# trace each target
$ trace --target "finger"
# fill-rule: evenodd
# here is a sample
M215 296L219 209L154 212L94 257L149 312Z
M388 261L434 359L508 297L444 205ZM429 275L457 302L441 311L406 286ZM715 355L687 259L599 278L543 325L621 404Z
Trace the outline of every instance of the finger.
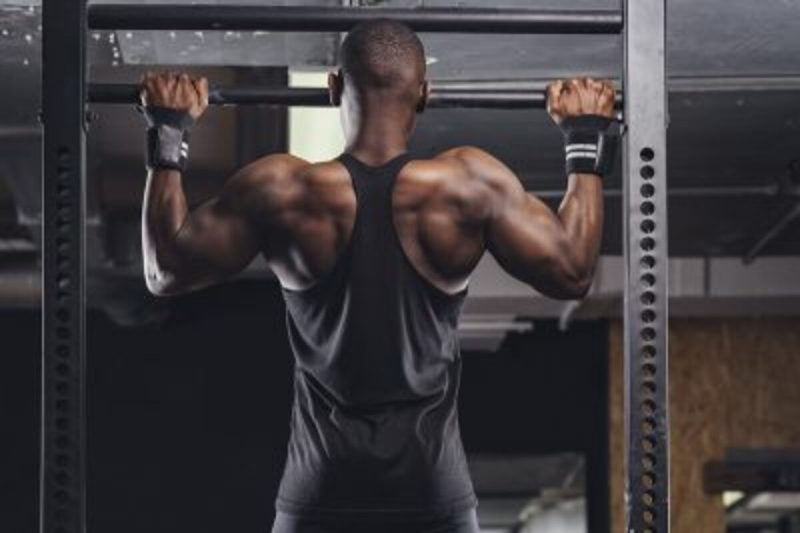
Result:
M564 101L563 99L564 95L568 93L567 83L564 80L560 80L555 88L554 87L555 92L552 99L551 104L551 109L555 111L560 111L563 109Z
M547 85L547 98L548 102L555 101L560 95L563 88L563 80L556 80Z
M578 79L574 78L567 80L564 86L564 92L570 93L578 89L580 83Z
M184 73L179 73L176 79L177 86L180 93L184 98L189 97L195 96L195 92L194 87L188 74Z
M157 85L158 89L158 93L161 99L165 101L170 100L172 95L174 94L174 89L175 85L174 80L170 77L165 75L160 78L160 80Z
M179 87L179 81L177 73L171 72L166 75L166 80L165 85L168 93L172 94L176 93Z
M161 74L161 79L164 86L166 89L171 90L175 84L176 80L175 73L170 71L166 71Z
M155 73L151 72L147 72L144 77L140 89L144 92L147 99L147 105L153 105L153 101L159 93L159 83Z
M208 106L209 92L208 85L208 81L205 77L201 77L194 82L195 89L199 97L201 105Z
M185 81L181 77L176 86L176 94L178 98L178 105L182 108L188 109L195 107L199 99L198 95L194 88L193 84L187 78Z
M198 86L205 97L208 98L209 90L209 86L208 79L204 77L201 77L198 81Z
M199 79L195 78L191 78L189 82L191 88L195 95L196 99L198 103L202 104L203 100L203 96L199 84Z
M152 77L148 77L142 86L142 91L148 101L154 97L152 96L159 94L159 90L157 80Z
M600 94L599 101L600 105L604 107L604 110L611 114L612 114L615 106L616 98L615 92L612 87L605 86Z
M162 87L168 87L171 83L173 79L171 73L167 71L162 71L156 74L155 78Z

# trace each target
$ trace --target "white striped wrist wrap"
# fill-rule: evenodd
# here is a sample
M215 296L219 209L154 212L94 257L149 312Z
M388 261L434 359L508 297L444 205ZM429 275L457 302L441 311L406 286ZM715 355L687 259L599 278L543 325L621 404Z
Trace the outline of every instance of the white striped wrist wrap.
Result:
M148 169L174 169L182 172L186 170L189 153L189 131L194 124L195 120L188 111L176 109L154 106L143 107L139 106L139 110L147 122L146 162Z
M596 174L602 177L611 172L616 156L616 149L619 137L612 119L606 117L594 115L585 115L566 119L560 124L565 138L565 161L567 174L580 173Z
M159 124L148 129L147 136L147 165L149 169L171 169L185 172L188 162L189 150L189 132L166 124Z
M598 154L598 144L584 143L575 143L571 144L567 144L565 148L566 158L567 160L576 159L590 159L593 163L597 160Z

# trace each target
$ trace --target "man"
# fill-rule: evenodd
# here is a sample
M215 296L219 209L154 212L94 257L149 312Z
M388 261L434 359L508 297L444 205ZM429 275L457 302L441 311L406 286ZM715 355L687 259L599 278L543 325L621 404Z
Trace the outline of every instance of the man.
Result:
M553 298L580 298L590 286L600 243L603 216L602 177L615 138L605 132L613 115L614 91L609 84L586 79L557 82L548 87L549 114L566 131L568 186L557 214L524 190L516 176L499 161L476 147L455 148L428 160L413 159L407 152L408 139L428 97L423 46L415 34L402 24L384 20L362 24L349 33L342 46L339 71L329 76L331 103L340 107L346 152L334 161L313 164L286 154L265 156L234 174L216 197L189 212L181 181L188 154L188 129L207 107L207 80L172 74L148 75L143 79L143 109L148 121L148 174L143 211L144 270L148 289L160 296L190 291L231 278L261 253L281 282L286 302L289 338L296 357L295 396L286 468L279 494L274 532L477 532L475 501L460 437L456 410L461 364L455 327L471 273L487 249L510 274Z

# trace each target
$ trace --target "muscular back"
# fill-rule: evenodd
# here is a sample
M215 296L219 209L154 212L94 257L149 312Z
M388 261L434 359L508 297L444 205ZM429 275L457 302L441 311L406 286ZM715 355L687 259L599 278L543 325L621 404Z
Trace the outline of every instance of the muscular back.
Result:
M447 293L460 290L484 251L482 224L486 217L484 186L468 174L465 167L452 151L430 160L415 160L408 163L396 178L391 206L397 235L408 260L423 277ZM289 156L283 156L288 164L284 170L289 174L284 178L271 178L279 182L292 181L296 190L283 214L278 216L275 224L265 224L267 244L281 242L280 246L268 245L264 251L265 257L286 288L297 289L309 286L332 270L341 252L348 242L355 222L357 202L350 176L344 165L337 161L314 164L306 164ZM274 156L260 163L268 167L276 163Z

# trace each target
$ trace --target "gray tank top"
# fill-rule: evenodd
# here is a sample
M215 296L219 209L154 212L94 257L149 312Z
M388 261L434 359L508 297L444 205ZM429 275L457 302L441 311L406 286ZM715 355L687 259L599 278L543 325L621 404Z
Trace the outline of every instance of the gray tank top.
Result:
M457 412L461 364L456 328L466 291L453 295L446 294L420 276L406 258L395 230L392 212L392 191L398 173L411 158L405 154L377 167L369 167L346 153L338 158L350 173L357 200L357 213L352 235L331 273L309 289L298 291L284 290L289 338L295 356L294 397L287 462L276 505L281 512L303 515L348 515L388 513L406 517L444 515L461 512L476 505L460 435Z

